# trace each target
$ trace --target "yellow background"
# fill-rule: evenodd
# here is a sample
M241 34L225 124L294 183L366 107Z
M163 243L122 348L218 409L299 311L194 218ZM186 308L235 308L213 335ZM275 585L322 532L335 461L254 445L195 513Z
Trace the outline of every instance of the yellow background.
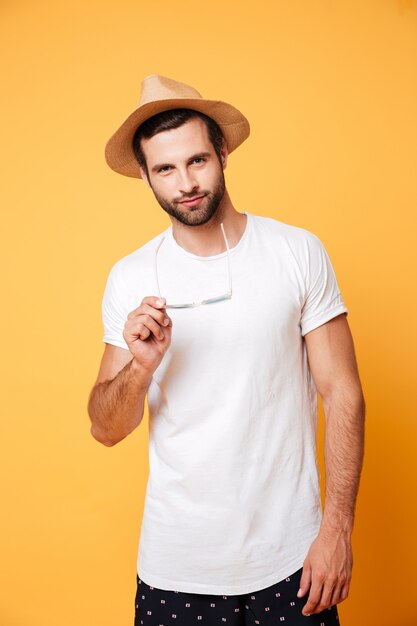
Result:
M411 0L321 0L176 2L3 0L0 6L1 77L2 277L1 335L2 441L0 625L5 626L133 626L136 556L147 476L148 420L115 448L106 448L91 438L86 407L102 353L101 301L108 272L115 261L134 250L170 224L143 181L120 176L108 168L103 156L105 142L137 104L142 77L158 72L195 86L205 97L226 100L241 109L251 122L251 136L229 159L225 177L235 207L309 229L321 238L331 257L349 314L368 409L366 453L353 538L355 563L350 597L338 607L342 626L412 626L416 624L416 426L415 413L416 325L417 5Z

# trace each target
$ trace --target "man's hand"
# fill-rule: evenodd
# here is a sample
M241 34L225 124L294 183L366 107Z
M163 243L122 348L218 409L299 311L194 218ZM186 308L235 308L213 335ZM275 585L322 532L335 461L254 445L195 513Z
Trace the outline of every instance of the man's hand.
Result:
M349 531L327 530L322 529L317 537L312 543L303 565L303 570L300 582L300 589L297 596L302 597L310 590L307 601L302 610L303 615L318 613L346 599L348 595L352 572L353 560L350 535Z
M166 314L166 302L164 298L160 298L156 296L148 296L143 299L139 307L129 313L124 327L123 336L131 352L138 363L146 370L153 373L161 361L171 342L172 322L171 318Z

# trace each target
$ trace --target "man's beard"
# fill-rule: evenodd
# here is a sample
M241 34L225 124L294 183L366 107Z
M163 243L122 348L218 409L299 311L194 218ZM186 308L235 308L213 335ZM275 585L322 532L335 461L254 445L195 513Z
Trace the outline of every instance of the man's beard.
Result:
M201 190L195 192L189 195L190 198L203 195L205 196L200 205L195 207L180 209L180 205L179 201L169 202L157 194L151 186L156 199L163 210L165 210L168 214L187 226L196 226L205 224L211 219L218 209L225 192L225 182L223 169L221 169L219 178L216 186L213 192ZM186 200L188 197L182 197L181 200Z

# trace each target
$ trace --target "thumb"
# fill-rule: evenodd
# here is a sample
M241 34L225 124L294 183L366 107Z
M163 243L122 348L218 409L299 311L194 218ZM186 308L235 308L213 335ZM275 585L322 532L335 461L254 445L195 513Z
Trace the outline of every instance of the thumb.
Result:
M301 598L302 597L306 594L310 587L311 583L311 569L309 564L308 563L303 566L303 568L302 575L300 581L300 587L298 592L297 593L297 597Z

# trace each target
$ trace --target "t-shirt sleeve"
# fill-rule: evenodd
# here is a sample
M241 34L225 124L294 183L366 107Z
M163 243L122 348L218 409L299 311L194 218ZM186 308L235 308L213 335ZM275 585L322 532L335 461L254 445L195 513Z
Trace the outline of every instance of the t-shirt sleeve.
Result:
M123 279L120 266L117 262L110 271L107 281L102 301L102 318L104 330L103 342L117 346L129 350L128 346L124 339L123 334L124 327L127 317L126 308L124 305L123 294L125 291L123 288Z
M305 254L303 258L305 283L300 323L302 336L338 315L349 312L343 300L330 258L321 241L317 236L309 232L306 241Z

